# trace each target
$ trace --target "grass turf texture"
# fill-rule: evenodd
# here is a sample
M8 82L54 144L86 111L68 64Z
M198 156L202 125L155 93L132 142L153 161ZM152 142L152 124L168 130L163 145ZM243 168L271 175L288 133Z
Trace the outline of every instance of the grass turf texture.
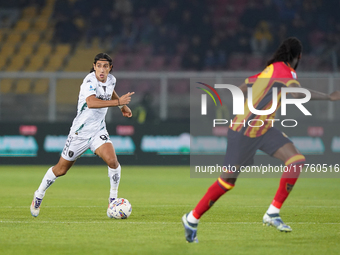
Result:
M214 179L190 179L188 167L137 167L123 166L119 192L119 196L126 198L131 202L133 208L131 216L126 220L109 219L106 215L109 190L109 183L106 166L74 166L66 176L60 178L49 188L42 204L40 214L36 219L30 215L29 208L33 195L48 167L36 166L0 166L0 254L177 254L339 254L340 226L340 179L300 179L281 211L282 219L293 228L293 233L282 233L271 227L262 226L262 217L273 197L278 185L279 179L239 179L234 190L222 197L209 212L204 215L199 225L198 236L200 244L189 244L185 242L183 229L180 220L182 215L194 207Z

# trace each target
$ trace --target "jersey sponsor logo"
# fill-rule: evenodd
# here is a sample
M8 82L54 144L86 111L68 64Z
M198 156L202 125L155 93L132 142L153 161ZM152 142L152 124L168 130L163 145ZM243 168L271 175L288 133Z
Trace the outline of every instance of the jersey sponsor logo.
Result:
M110 100L112 95L108 94L103 94L105 95L100 95L96 98L103 100Z

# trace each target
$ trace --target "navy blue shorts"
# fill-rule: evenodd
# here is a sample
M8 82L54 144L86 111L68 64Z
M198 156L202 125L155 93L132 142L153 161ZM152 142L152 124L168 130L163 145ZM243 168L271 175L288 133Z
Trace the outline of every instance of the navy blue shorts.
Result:
M224 166L230 165L233 166L246 166L254 164L254 157L257 150L259 149L264 152L271 156L280 148L284 145L292 142L289 138L276 128L272 127L263 135L258 137L252 138L246 136L239 132L234 131L229 128L227 136L228 141L226 154L224 160Z

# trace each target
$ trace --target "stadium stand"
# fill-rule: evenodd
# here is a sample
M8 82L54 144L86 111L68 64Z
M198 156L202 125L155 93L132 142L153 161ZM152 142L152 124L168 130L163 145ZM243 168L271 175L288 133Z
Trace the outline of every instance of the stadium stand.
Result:
M13 79L5 78L7 79L2 79L1 82L0 90L1 94L6 94L11 92L13 81Z
M31 84L31 79L19 79L16 84L16 86L15 93L18 94L25 94L30 92Z
M100 1L76 0L30 0L10 1L0 0L0 68L1 72L86 72L90 70L93 58L98 52L108 52L113 59L113 71L124 71L160 72L165 71L244 71L259 72L264 66L266 61L282 39L291 36L297 36L303 43L303 56L298 71L327 72L338 71L340 44L340 17L337 13L340 2L335 0L325 1L299 0L295 1L275 0L186 0L153 1L143 0L104 0ZM74 118L77 93L81 81L77 79L57 79L51 78L38 78L26 79L6 78L0 79L1 104L10 106L12 102L20 102L14 113L19 116L26 114L24 118L49 118L48 112L50 101L49 84L56 84L56 120L65 120ZM135 101L142 100L143 93L153 92L157 96L160 90L160 78L127 79L118 78L117 94L136 90ZM169 104L169 116L184 116L185 112L180 108L185 106L184 94L188 94L189 90L187 80L178 78L169 78L167 89L170 97L174 98ZM10 120L15 118L11 114L1 112L2 118ZM12 7L6 14L6 8L1 4L5 2ZM36 114L30 113L26 103L31 105ZM94 22L98 13L102 19L99 23ZM154 104L159 105L158 97L155 97ZM65 89L71 93L65 94Z
M33 93L39 95L45 94L48 91L49 81L48 79L38 79L34 81Z
M292 3L281 0L252 1L236 0L196 1L198 0L183 1L175 0L158 2L151 7L146 1L124 1L124 5L119 2L104 0L99 3L82 0L28 0L19 2L16 6L20 15L14 15L10 25L0 24L0 70L15 71L88 71L89 67L85 63L97 53L103 51L110 53L114 59L114 71L159 71L196 70L248 70L255 71L262 68L268 56L284 37L298 35L304 46L304 60L301 65L302 71L319 70L330 71L334 70L334 53L339 60L339 28L340 21L337 16L325 15L329 11L325 1L311 1L305 0ZM102 33L98 34L92 29L90 16L95 17L100 12L103 18L103 24L97 24ZM60 38L60 27L62 31L66 38ZM339 6L339 2L334 2L334 10ZM94 35L89 39L88 35Z

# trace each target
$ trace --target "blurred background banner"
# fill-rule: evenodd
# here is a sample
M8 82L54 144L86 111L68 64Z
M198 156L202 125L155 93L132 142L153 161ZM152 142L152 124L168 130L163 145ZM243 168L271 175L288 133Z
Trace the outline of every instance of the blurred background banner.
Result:
M226 135L227 131L227 126L214 127L201 125L205 133L199 134L196 129L189 128L187 123L159 123L154 124L119 125L108 124L107 128L119 159L122 164L135 165L181 165L198 164L209 165L210 161L215 164L222 164L227 145ZM21 124L13 123L0 123L0 164L53 164L60 154L65 144L70 127L69 123L40 123L36 124L28 123ZM309 164L339 164L340 146L339 121L332 122L326 121L322 123L315 121L299 122L298 126L293 128L278 128L286 133L305 157ZM88 150L77 162L77 164L103 164L101 159ZM255 157L255 165L264 164L278 165L280 162L259 151Z
M189 164L187 141L204 142L193 134L190 139L190 79L201 81L208 78L217 83L241 82L246 78L263 70L267 61L283 39L292 36L298 37L303 45L303 54L297 73L302 86L327 93L340 89L339 59L340 55L340 30L339 1L283 0L218 0L158 1L138 0L104 0L99 2L83 0L30 0L8 1L0 0L0 164L53 164L57 160L76 112L79 89L83 79L90 70L96 53L107 52L113 59L113 74L117 79L116 91L120 95L135 90L130 106L133 112L133 119L122 118L119 109L111 108L107 115L107 125L121 162L125 164ZM310 155L336 156L340 151L338 134L340 102L309 102L306 107L313 113L311 121L288 107L288 114L299 121L299 128L289 136L298 136L294 141L297 145L310 143ZM218 137L221 148L225 146L225 128L219 128L211 132L211 136ZM78 163L99 164L101 160L92 158L86 153ZM230 115L231 105L227 103L225 109L219 109L219 116ZM224 99L229 102L230 95L226 94Z
M106 125L120 162L123 164L130 165L189 165L189 160L190 138L188 124L180 124L158 123L160 124L130 125ZM67 137L69 131L70 125L65 123L57 123L21 124L7 123L1 124L0 135L0 160L1 164L53 164L59 157L64 147ZM89 165L90 164L104 164L101 159L88 150L78 159L77 164Z

